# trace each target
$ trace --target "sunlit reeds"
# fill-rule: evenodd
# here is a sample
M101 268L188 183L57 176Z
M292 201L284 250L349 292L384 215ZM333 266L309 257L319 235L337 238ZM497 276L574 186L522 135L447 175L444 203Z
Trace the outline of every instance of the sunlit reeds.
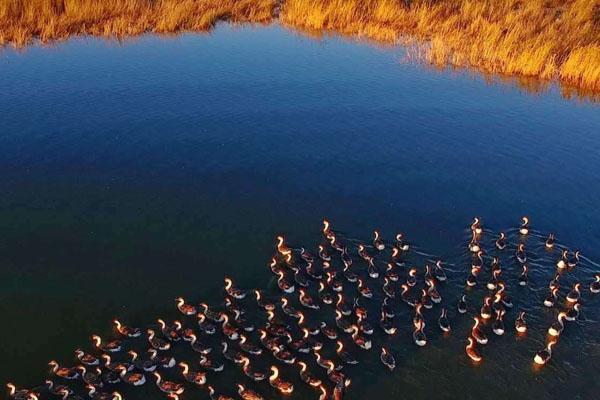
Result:
M81 34L121 37L149 32L169 33L187 30L200 31L208 30L221 20L241 22L267 22L278 16L285 25L306 30L328 30L391 43L407 37L419 39L423 50L418 53L431 64L476 67L489 72L554 80L585 90L600 92L600 0L0 0L0 45L23 46L36 38L44 42Z

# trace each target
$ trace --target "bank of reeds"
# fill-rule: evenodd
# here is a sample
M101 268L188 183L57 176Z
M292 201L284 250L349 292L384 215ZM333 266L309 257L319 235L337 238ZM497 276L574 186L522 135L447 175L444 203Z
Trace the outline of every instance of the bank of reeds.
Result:
M600 92L600 0L277 0L0 0L0 44L25 45L35 38L45 42L78 34L110 36L124 36L150 32L170 33L185 30L207 30L220 20L243 22L269 22L277 13L284 24L297 28L312 30L328 30L388 42L395 42L402 38L415 38L422 43L426 59L434 64L476 67L489 72L557 80L577 88Z

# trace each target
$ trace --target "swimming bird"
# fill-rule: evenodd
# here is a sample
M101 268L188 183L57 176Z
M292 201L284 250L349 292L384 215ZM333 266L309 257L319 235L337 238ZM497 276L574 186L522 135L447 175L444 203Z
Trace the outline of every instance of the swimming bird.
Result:
M466 295L463 294L460 299L457 306L459 314L463 314L467 312L467 308Z
M476 350L473 338L469 337L468 338L468 343L466 347L465 348L466 353L470 359L477 363L481 361L482 357L478 351Z
M106 353L113 353L122 351L121 341L117 340L114 340L103 343L101 338L97 335L92 335L92 340L96 348Z
M558 297L558 287L553 287L555 288L551 289L550 294L545 298L543 302L544 306L549 307L553 307Z
M580 295L580 288L581 284L579 282L575 283L572 290L567 294L566 299L569 303L574 303L578 302L581 296Z
M19 389L12 383L7 383L6 386L8 390L8 395L10 399L15 400L32 400L37 399L37 394L31 390L27 389Z
M269 382L271 386L277 390L282 394L286 395L293 393L294 387L292 383L284 380L279 377L279 371L276 366L272 365L270 369L272 374L269 377Z
M299 361L297 363L300 368L300 377L302 381L312 387L320 387L322 383L322 381L311 374L307 370L307 365L305 362Z
M76 357L83 365L88 366L96 366L100 364L99 359L95 356L91 354L87 353L80 349L76 349L75 351L75 355Z
M135 328L131 327L121 324L122 323L118 320L117 319L113 320L113 322L118 333L125 337L134 338L141 336L142 332L140 328Z
M180 395L186 390L182 384L170 381L163 381L162 376L157 372L152 373L156 379L156 385L159 389L161 391L168 394L175 394Z
M358 360L353 356L351 354L344 350L344 346L342 342L342 341L339 340L335 343L337 343L336 352L340 359L341 359L343 363L351 365L358 364Z
M210 385L207 385L207 389L209 393L209 396L211 400L234 400L233 398L228 396L216 393L215 389Z
M507 241L506 236L503 232L500 232L499 237L496 241L495 244L497 249L502 250L504 250L505 249L507 245Z
M557 317L557 321L552 324L548 329L548 334L552 336L557 337L561 334L564 328L564 324L563 320L566 316L566 312L560 312Z
M596 294L600 293L600 274L596 274L594 277L595 281L590 284L590 292L594 294Z
M493 324L493 331L496 335L500 336L504 334L505 330L503 321L503 317L506 311L502 310L498 310L497 312L496 310L496 318Z
M553 233L550 233L548 237L545 242L545 246L548 250L552 250L554 248L555 236Z
M385 244L381 238L380 235L379 231L375 230L374 233L373 246L379 251L383 251L385 248Z
M266 374L262 372L253 370L250 367L250 360L247 356L242 359L242 369L245 375L252 380L256 382L258 382L262 381L266 379Z
M93 400L122 400L122 397L119 392L114 392L110 393L104 392L98 392L96 387L93 385L88 384L86 387L87 393L89 398Z
M79 373L76 368L60 367L58 363L54 360L51 360L48 364L51 368L51 372L56 376L64 379L73 380L79 378Z
M515 255L518 261L522 264L526 263L527 259L527 253L526 255L525 245L522 243L520 243L517 248Z
M413 340L416 345L420 347L422 347L426 345L427 344L427 340L426 336L424 332L424 325L425 327L423 320L419 320L414 326L415 328L413 332Z
M119 369L119 375L122 382L135 386L140 386L145 384L146 380L144 373L132 372L128 372L127 368L122 365Z
M525 217L522 217L522 222L520 227L519 232L521 235L528 235L529 231L529 219L527 216L523 216Z
M578 318L580 310L580 303L575 303L572 308L569 309L566 313L565 320L568 321L572 322L576 320Z
M546 348L536 353L534 357L534 362L539 365L545 365L551 359L552 353L552 346L556 345L556 340L552 340L547 343Z
M517 332L521 334L526 333L528 328L527 327L525 319L525 313L526 312L523 311L519 312L518 316L515 321L515 328Z
M447 310L444 308L442 308L441 314L438 320L438 324L440 328L442 331L447 333L451 331L451 328L450 323L447 317Z
M391 353L384 347L382 347L381 350L380 359L383 364L392 372L395 368L396 364L395 359Z
M472 337L477 341L477 343L484 345L488 343L488 339L484 332L481 330L480 325L480 321L478 317L474 317L475 324L472 328L471 333Z
M526 286L528 282L528 268L527 264L523 264L522 267L522 271L518 279L518 282L519 286Z
M130 364L136 368L143 371L147 372L151 372L155 371L157 367L157 363L150 359L144 360L140 359L135 351L131 350L127 352L131 356Z
M359 334L359 329L357 325L352 325L351 330L352 328L352 333L351 335L352 339L356 345L365 350L370 350L372 346L372 343L370 339L367 339L363 336Z
M191 304L186 303L184 299L182 297L178 297L174 300L176 301L176 305L179 311L184 315L189 316L193 315L197 313L197 308Z
M148 341L151 347L156 350L163 351L169 350L171 348L171 344L167 341L161 338L157 337L156 336L155 331L152 329L147 329Z

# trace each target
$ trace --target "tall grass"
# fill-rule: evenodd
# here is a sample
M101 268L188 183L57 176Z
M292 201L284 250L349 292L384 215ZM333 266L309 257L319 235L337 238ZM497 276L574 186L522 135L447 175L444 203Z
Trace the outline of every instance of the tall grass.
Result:
M490 72L555 79L574 86L600 92L600 0L286 0L281 17L282 21L293 26L317 30L332 30L379 40L394 42L407 35L421 39L427 43L425 55L430 62L440 65L474 66Z
M600 93L600 0L0 0L0 45L24 46L34 38L44 41L55 40L78 34L127 36L150 32L175 32L183 30L207 30L220 20L243 22L269 22L279 14L280 21L292 27L310 30L329 30L392 43L408 37L418 39L422 45L424 57L435 65L473 66L489 72L557 80L575 87Z
M34 38L46 41L62 39L72 35L81 34L108 36L118 36L135 35L147 32L169 33L185 30L203 31L209 29L220 20L228 20L240 22L267 22L273 18L277 0L0 0L0 45L12 44L18 47L24 46Z

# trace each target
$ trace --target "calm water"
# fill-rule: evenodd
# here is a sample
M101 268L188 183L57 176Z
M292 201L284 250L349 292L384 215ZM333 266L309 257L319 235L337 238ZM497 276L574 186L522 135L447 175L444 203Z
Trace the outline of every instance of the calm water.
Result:
M467 240L465 230L474 214L483 216L487 228L513 228L526 213L540 232L556 231L560 242L580 248L589 259L598 260L600 232L600 111L597 105L565 101L556 91L534 97L511 86L489 85L477 77L433 71L401 62L403 49L380 49L335 38L314 41L278 27L238 28L223 25L209 35L185 35L174 38L146 37L120 44L91 39L76 39L49 48L33 47L21 52L4 50L0 55L0 313L4 321L0 333L0 382L15 380L21 385L35 385L45 376L49 358L71 363L73 348L88 345L89 333L111 334L109 322L115 315L140 326L159 316L175 318L173 299L176 295L218 300L223 274L232 274L243 287L265 286L271 274L266 267L276 234L285 232L292 244L316 245L322 216L327 216L349 236L367 238L376 226L388 236L401 229L420 247L454 262L456 272L444 293L453 301L460 293L467 261L460 255ZM411 342L408 326L393 343L399 367L394 375L382 374L376 356L365 362L350 397L363 398L368 393L394 398L489 397L589 398L600 375L599 300L584 299L585 316L558 345L552 364L540 372L531 369L531 357L539 348L552 314L541 311L530 322L538 330L525 341L516 342L512 333L514 314L507 318L509 333L485 348L486 362L476 369L464 357L463 341L470 322L456 320L456 333L447 340L431 333L431 346L418 350ZM535 313L547 281L540 278L530 296L512 294ZM539 268L550 268L556 255L538 256ZM130 398L161 398L149 384L144 395ZM580 277L589 280L594 265L586 262Z

